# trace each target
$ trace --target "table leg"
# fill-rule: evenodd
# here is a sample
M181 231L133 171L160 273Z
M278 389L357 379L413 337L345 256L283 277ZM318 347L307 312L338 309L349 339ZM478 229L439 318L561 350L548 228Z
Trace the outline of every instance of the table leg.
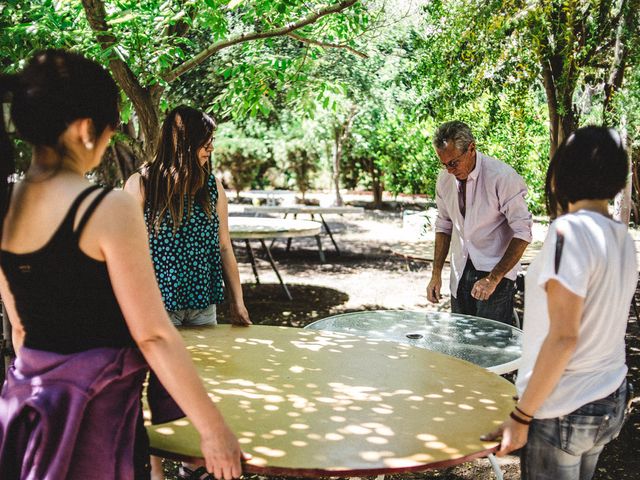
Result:
M271 266L277 277L286 295L290 301L293 299L287 287L278 271L273 258L270 251L263 239L260 240L262 246L266 253Z
M318 251L321 263L326 263L326 260L324 252L322 248L322 245L320 235L316 235L315 237L317 245L318 245Z
M274 238L274 240L273 238L270 244L269 247L272 248L277 239L278 238ZM284 213L283 219L286 219L288 215L288 213Z
M256 280L256 284L260 284L255 257L253 250L250 244L249 240L245 240L245 244L248 256L249 256L250 261L254 275Z
M319 214L321 221L326 232L329 236L332 242L337 253L340 255L340 251L338 246L327 223L324 219L322 215L323 214Z
M491 465L497 480L504 480L504 478L502 472L498 463L497 462L494 454L489 454L488 457L487 457Z
M411 272L412 271L411 268L410 261L408 257L404 257L405 261L405 265L406 265L407 272Z
M291 246L292 240L292 238L288 238L287 241L286 252L289 252ZM297 214L294 213L293 215L294 219L297 219Z

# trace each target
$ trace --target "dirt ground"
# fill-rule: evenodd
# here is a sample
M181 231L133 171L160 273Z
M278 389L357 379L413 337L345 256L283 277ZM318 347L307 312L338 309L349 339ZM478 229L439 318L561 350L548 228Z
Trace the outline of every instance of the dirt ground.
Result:
M327 258L326 263L320 263L314 239L294 239L290 252L285 251L285 241L276 242L271 249L281 274L287 283L293 296L293 301L287 300L267 262L263 260L257 261L261 284L257 285L241 244L236 248L247 307L255 324L302 326L326 316L353 311L383 309L449 309L447 301L436 307L427 302L424 290L430 275L428 263L413 262L409 265L403 258L393 254L390 249L395 242L414 240L420 233L414 228L402 227L402 212L367 210L363 216L327 216L326 220L335 234L341 253L336 253L328 237L323 237L323 244ZM640 408L630 418L619 437L605 448L598 465L595 480L623 480L640 479L640 458L637 454L640 444ZM444 470L432 470L417 474L396 475L386 478L421 480L433 479L452 480L482 480L495 478L487 460L482 459ZM627 339L627 349L630 380L637 385L636 392L640 392L640 327L634 315L630 315ZM520 478L518 458L511 456L501 460L504 479L511 480ZM545 227L538 224L534 232L535 239L543 240ZM221 323L228 319L227 308L223 305L218 312ZM175 465L167 463L168 472L175 473ZM266 258L258 251L259 258Z

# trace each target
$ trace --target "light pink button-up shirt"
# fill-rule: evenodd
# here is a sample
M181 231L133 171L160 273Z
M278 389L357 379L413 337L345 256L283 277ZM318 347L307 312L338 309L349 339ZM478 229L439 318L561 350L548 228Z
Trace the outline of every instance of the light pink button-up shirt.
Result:
M459 181L451 174L443 170L439 175L436 187L436 201L438 209L438 216L436 222L436 232L451 235L451 268L451 291L454 297L467 260L469 257L478 271L490 271L501 260L512 238L518 238L528 242L532 241L532 216L528 210L525 198L528 189L522 178L508 164L477 152L475 169L468 175L466 189L466 207L465 218L460 212L458 196ZM507 278L514 280L520 267L519 263L506 274Z

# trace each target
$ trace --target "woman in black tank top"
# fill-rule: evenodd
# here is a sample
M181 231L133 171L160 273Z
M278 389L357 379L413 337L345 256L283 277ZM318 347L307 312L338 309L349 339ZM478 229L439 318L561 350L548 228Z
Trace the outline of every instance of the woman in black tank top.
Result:
M148 362L181 409L190 417L201 438L201 447L207 468L219 477L234 478L241 474L239 443L204 390L179 335L166 315L149 255L144 220L136 202L125 192L114 192L91 185L83 176L100 162L118 122L118 89L105 69L77 54L51 49L36 55L19 75L0 75L0 98L12 97L11 118L21 138L33 146L33 159L21 182L10 185L8 179L14 175L13 153L4 123L0 121L0 288L12 327L17 359L9 371L0 398L0 479L45 478L98 479L148 478L146 440L140 409L140 394Z

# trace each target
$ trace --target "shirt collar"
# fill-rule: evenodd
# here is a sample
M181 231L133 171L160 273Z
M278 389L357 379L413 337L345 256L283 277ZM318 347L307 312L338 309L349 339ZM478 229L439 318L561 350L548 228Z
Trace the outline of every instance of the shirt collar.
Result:
M480 173L481 167L482 169L483 156L481 153L476 150L476 162L475 167L472 172L470 172L467 178L467 180L471 180L476 181Z

